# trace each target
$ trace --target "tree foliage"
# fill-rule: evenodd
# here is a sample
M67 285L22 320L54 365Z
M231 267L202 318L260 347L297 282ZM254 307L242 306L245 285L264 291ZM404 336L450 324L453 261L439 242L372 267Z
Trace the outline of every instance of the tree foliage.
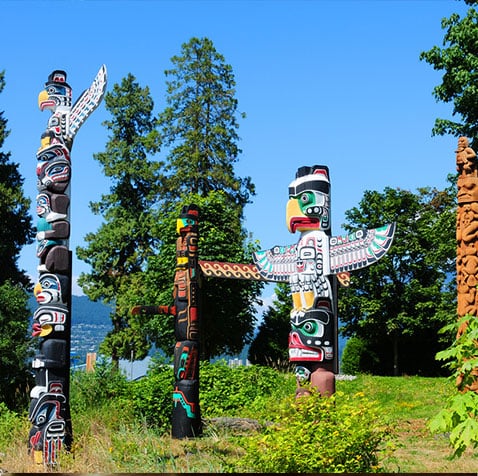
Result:
M175 265L176 220L183 205L193 203L200 207L199 244L200 259L246 263L250 261L253 245L242 226L243 208L255 191L250 179L236 176L234 166L241 152L238 146L237 100L235 96L235 82L232 68L216 50L211 40L194 38L182 45L181 54L172 58L173 68L166 71L167 83L166 107L159 117L160 134L167 152L164 170L165 174L161 205L162 215L156 224L157 234L162 238L158 254L150 259L144 282L146 303L170 304ZM251 340L255 322L254 305L262 287L260 282L217 279L204 279L201 286L202 308L201 355L204 360L223 353L237 353ZM171 319L163 315L144 323L151 334L156 336L156 344L165 350L173 344Z
M166 168L168 179L167 193L174 198L181 194L193 193L205 197L212 191L223 190L231 204L238 205L242 208L249 200L250 195L255 193L250 177L242 178L235 176L234 166L241 151L237 144L239 138L237 132L239 125L236 118L238 102L235 96L235 81L232 68L216 50L211 40L207 38L192 38L189 42L182 45L181 55L172 57L173 68L164 72L167 78L167 105L160 117L161 130L164 146L170 148Z
M478 135L478 45L476 41L478 33L478 13L474 8L470 8L465 17L461 18L459 14L455 13L448 18L442 18L442 29L446 30L443 40L443 48L435 46L428 51L421 53L420 58L433 66L435 70L444 71L441 84L434 88L433 93L438 102L453 103L453 116L457 116L457 120L444 119L440 118L436 119L433 133L439 135L451 134L455 136L465 136L473 138L472 147L478 147L477 139ZM470 5L475 5L476 1L466 1Z
M0 111L0 254L2 265L0 269L0 400L12 409L25 404L28 385L31 380L27 367L27 360L30 341L28 330L30 312L27 305L28 298L26 288L31 285L30 280L23 270L19 270L17 262L22 247L32 242L34 236L31 217L29 213L30 200L24 196L22 185L24 181L19 172L18 165L10 160L11 154L3 150L5 140L8 136L7 123L4 113ZM0 94L5 86L5 73L0 71Z
M115 84L112 92L105 94L105 104L112 117L103 123L111 134L104 151L93 156L101 163L105 175L111 178L110 194L102 194L100 201L89 203L93 213L102 215L105 220L96 233L88 233L85 237L86 246L77 248L78 257L91 265L91 273L82 273L78 282L91 300L102 300L114 304L114 310L112 314L113 330L109 333L101 347L102 352L110 356L116 361L120 358L131 358L131 351L137 359L143 358L149 350L149 343L142 325L130 315L129 309L136 303L135 288L150 256L154 254L159 238L154 233L157 216L155 207L160 189L160 163L152 161L150 156L159 150L160 143L153 112L154 104L148 88L139 85L131 73L119 84Z
M288 337L290 330L290 314L292 300L288 283L278 283L275 288L275 298L272 303L263 314L263 319L258 328L257 334L252 342L248 352L248 359L251 363L281 368L288 359Z
M229 199L223 191L211 192L205 197L191 194L178 201L170 213L159 221L157 230L162 238L158 253L149 259L149 265L143 280L143 302L167 305L172 304L172 294L176 255L175 247L176 237L175 225L182 206L189 200L198 205L200 210L199 229L199 249L200 259L208 260L247 263L257 246L250 241L246 232L241 225L241 218L238 209L231 208ZM201 312L202 316L201 337L201 354L203 359L207 360L222 353L233 354L240 352L244 345L251 341L255 324L255 304L262 288L262 283L257 281L206 278L201 281ZM175 342L173 332L172 318L161 314L144 323L151 335L156 336L155 343L170 355Z
M371 266L352 273L350 288L340 288L339 301L339 316L344 325L342 331L346 336L357 336L363 340L369 353L378 358L364 359L372 366L361 370L378 374L395 375L403 373L433 375L441 371L434 358L440 347L438 331L454 314L455 298L451 291L454 263L451 257L455 254L454 232L455 222L455 197L451 187L443 191L427 188L418 189L417 193L388 187L381 193L374 191L366 191L358 206L346 212L347 221L345 228L349 231L360 228L373 228L387 223L396 222L397 228L393 244L385 256Z
M29 213L30 200L23 195L23 184L24 180L19 173L18 164L10 160L11 154L2 150L5 141L9 134L3 111L0 111L0 221L0 255L2 262L0 269L0 284L10 278L16 283L21 283L26 286L30 285L30 281L23 270L18 269L17 263L20 252L23 246L31 243L34 236L31 217ZM4 72L0 72L0 94L5 86Z

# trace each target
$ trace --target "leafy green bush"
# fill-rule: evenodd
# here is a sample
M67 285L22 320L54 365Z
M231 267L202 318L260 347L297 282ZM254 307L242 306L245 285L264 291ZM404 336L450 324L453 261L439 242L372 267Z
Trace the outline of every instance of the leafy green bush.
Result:
M297 399L291 397L284 399L277 409L276 422L268 427L261 433L243 440L246 454L241 463L245 470L257 472L379 472L378 453L388 439L389 429L381 422L376 404L369 401L360 393L350 396L340 392L329 398L322 398L315 391L309 396L304 396Z
M477 383L478 377L477 373L478 365L478 319L474 316L464 316L456 322L444 327L440 332L445 333L452 331L456 334L459 328L464 330L459 338L447 349L437 354L437 360L449 361L447 365L453 372L450 379L458 384L458 392L449 398L445 406L430 422L430 430L434 433L448 433L450 442L454 450L453 457L460 457L468 447L478 448L478 392L466 390Z
M169 431L171 424L172 407L173 403L172 396L174 380L173 369L167 365L163 365L149 372L146 377L132 383L130 396L135 414L139 417L144 419L148 425L165 432Z
M124 398L128 393L129 384L125 375L115 368L111 362L104 360L98 360L95 366L95 372L87 372L77 370L72 374L70 388L70 398L72 411L84 411L93 408L98 408L114 399L118 400Z
M358 337L355 336L348 339L342 354L340 369L341 373L352 375L357 375L357 374L370 371L378 363L378 359L374 353L370 351L366 341Z
M11 444L11 438L19 424L20 419L19 415L15 412L10 410L4 402L0 402L0 448L4 448L6 444L7 445Z
M207 417L222 416L252 416L251 412L256 415L266 408L269 400L277 400L287 395L293 394L295 389L295 380L289 375L283 374L272 368L255 365L230 368L223 360L212 364L205 362L201 362L200 371L200 403L202 414Z

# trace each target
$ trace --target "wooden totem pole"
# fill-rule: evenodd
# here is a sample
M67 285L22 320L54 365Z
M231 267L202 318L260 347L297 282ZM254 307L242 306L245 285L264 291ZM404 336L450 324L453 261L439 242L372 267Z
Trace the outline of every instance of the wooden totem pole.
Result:
M84 92L72 107L72 90L66 81L67 77L65 71L55 70L50 74L44 90L39 94L38 103L41 111L48 110L52 112L46 130L41 137L41 145L37 153L37 236L37 251L39 277L34 292L38 305L33 317L32 335L39 339L39 349L32 363L35 375L35 385L30 394L29 418L32 425L29 435L29 451L36 463L55 466L61 448L70 449L72 441L72 428L69 401L70 351L71 339L71 300L72 254L69 249L70 221L69 213L70 207L71 149L74 137L80 127L101 101L106 87L106 68L102 66L90 88Z
M177 232L179 236L176 242L176 269L174 279L173 306L135 306L132 310L132 314L166 314L174 317L174 323L175 337L177 341L174 352L174 375L175 379L173 395L172 436L176 438L183 438L199 436L202 432L202 426L199 402L199 349L200 327L200 294L199 287L200 271L198 259L198 229L199 211L197 205L184 206L177 222Z
M478 168L476 152L470 148L467 137L459 137L456 153L456 166L458 174L457 186L458 190L457 197L458 202L456 235L457 243L457 258L456 262L457 278L457 309L458 317L470 316L470 318L477 318L478 314L478 193ZM478 391L478 368L471 372L475 378L473 383L466 386L460 377L457 382L457 387L463 391L469 390ZM461 336L466 329L466 325L459 329L457 337Z
M295 180L289 184L289 199L286 206L286 225L291 233L300 232L298 243L286 246L278 246L254 254L254 261L261 275L268 281L288 281L291 289L293 304L290 316L291 330L289 337L289 360L297 365L296 370L298 384L297 395L307 390L301 387L307 382L324 396L335 393L335 375L338 371L337 281L346 287L349 283L349 272L371 265L382 257L391 246L396 224L386 225L380 228L359 230L344 236L331 236L330 183L328 167L323 165L299 167Z

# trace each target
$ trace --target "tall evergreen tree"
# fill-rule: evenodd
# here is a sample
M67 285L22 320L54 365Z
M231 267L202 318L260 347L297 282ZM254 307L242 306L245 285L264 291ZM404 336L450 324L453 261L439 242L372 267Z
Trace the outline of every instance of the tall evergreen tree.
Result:
M192 38L189 42L182 45L181 55L172 57L173 68L165 71L166 77L171 79L167 83L167 106L160 117L161 129L164 146L170 148L166 169L169 176L168 193L175 197L184 193L192 193L205 197L211 191L221 190L225 192L231 203L243 207L255 191L250 177L240 178L235 175L234 166L241 151L237 145L239 138L237 132L239 126L236 118L238 102L235 96L235 81L232 68L216 50L211 40L204 38Z
M259 326L257 334L252 342L248 352L248 359L251 363L270 366L279 368L283 368L284 363L288 362L288 337L291 328L290 319L290 314L292 306L292 300L290 291L290 287L288 283L278 283L275 288L275 298L271 306L268 307L263 316L263 320Z
M172 230L165 222L178 216L178 205L196 203L201 208L200 229L200 258L221 261L250 262L251 246L247 233L242 226L243 208L254 193L254 187L249 177L241 178L235 175L234 166L241 152L237 145L238 140L237 101L235 97L235 81L231 66L226 63L223 56L216 51L211 40L194 38L182 45L181 55L172 57L173 68L166 71L167 85L166 107L159 118L161 137L168 153L165 162L165 186L163 190L163 224L157 224L161 230ZM207 359L223 352L238 352L252 337L255 319L252 305L263 287L258 281L204 280L201 290L203 301L202 358ZM169 299L163 292L158 302L160 291L157 286L163 276L168 276L175 267L160 257L152 266L152 274L158 278L152 280L150 290L151 299L160 304ZM158 319L158 333L163 321ZM161 289L170 290L170 285Z
M345 335L358 337L366 343L366 351L377 357L375 366L374 359L362 359L374 366L360 370L378 374L397 375L403 373L432 375L440 373L441 367L435 360L435 354L441 348L438 331L454 314L455 301L452 286L454 267L453 259L455 248L454 235L456 198L452 188L441 191L422 187L415 193L405 190L386 188L384 192L366 191L358 206L346 212L346 230L351 231L361 228L373 228L385 223L397 222L397 229L392 247L380 261L372 266L352 272L350 287L339 289L339 313Z
M7 121L4 117L4 113L0 111L0 221L0 255L2 262L0 269L0 284L8 279L27 286L31 283L23 270L18 269L17 261L22 247L32 242L34 234L32 226L32 220L29 212L30 200L23 195L23 179L18 170L18 164L10 161L11 153L2 151L5 140L9 133L7 129ZM0 94L5 86L4 72L0 72Z
M30 339L27 337L30 312L27 306L28 296L26 290L30 285L30 280L23 270L19 270L17 262L22 246L32 243L34 234L31 217L29 213L30 200L25 197L22 188L24 181L18 170L18 164L11 162L10 153L2 150L5 140L9 133L4 113L0 111L0 257L2 265L0 269L0 399L12 408L25 402L27 394L26 390L29 379L29 373L27 367L28 348ZM0 94L5 86L5 73L0 71Z
M160 142L153 113L154 104L148 87L142 88L133 75L129 74L120 84L115 84L112 92L105 94L105 104L112 117L103 123L111 134L105 150L93 156L102 164L104 174L111 178L112 183L109 194L102 195L100 201L89 203L93 213L102 215L105 220L96 233L89 233L85 236L86 246L77 248L78 257L91 265L92 272L80 275L79 283L88 297L93 300L102 300L113 305L112 316L113 328L99 349L116 362L121 358L143 359L150 348L143 324L130 314L130 308L137 303L136 288L139 284L139 277L145 269L148 258L154 254L159 237L154 234L157 217L155 207L160 189L159 171L162 164L151 160L151 155L159 151Z

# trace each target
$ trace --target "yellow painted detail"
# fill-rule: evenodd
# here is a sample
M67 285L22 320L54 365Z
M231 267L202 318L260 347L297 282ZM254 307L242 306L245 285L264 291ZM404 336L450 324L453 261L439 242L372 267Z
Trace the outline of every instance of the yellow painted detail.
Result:
M38 105L40 108L41 103L47 100L48 100L48 94L46 90L42 90L39 94L38 99Z

